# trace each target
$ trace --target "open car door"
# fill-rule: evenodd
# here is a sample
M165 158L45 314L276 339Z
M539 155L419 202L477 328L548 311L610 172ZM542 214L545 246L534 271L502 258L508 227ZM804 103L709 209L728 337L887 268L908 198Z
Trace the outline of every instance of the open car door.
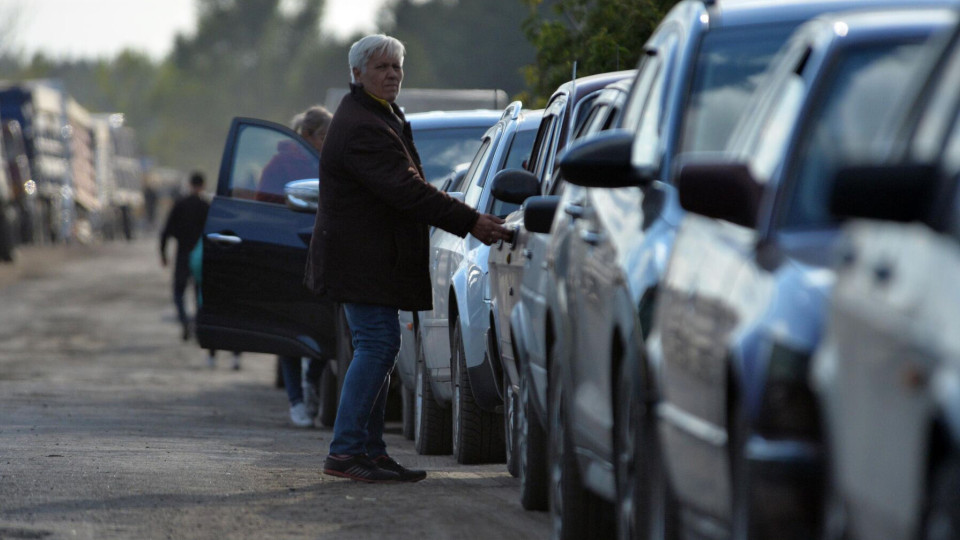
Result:
M291 130L279 124L250 118L234 118L223 153L216 191L204 228L201 297L196 326L198 341L202 348L329 359L335 355L335 304L318 298L302 284L307 252L314 225L319 189L319 153Z

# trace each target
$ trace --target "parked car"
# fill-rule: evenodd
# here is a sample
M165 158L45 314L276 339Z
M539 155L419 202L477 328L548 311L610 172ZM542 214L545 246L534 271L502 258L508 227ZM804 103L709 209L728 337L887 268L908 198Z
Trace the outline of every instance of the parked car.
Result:
M651 364L657 366L659 398L656 419L668 487L658 492L664 516L680 515L678 537L725 529L735 538L815 538L821 525L823 466L819 412L808 383L810 355L821 337L824 301L834 280L827 256L836 237L836 220L827 206L830 180L839 165L862 157L905 93L926 38L956 22L956 14L949 10L912 9L851 12L818 18L800 27L784 47L734 132L725 156L682 160L676 181L680 202L688 212L677 234L673 251L662 281L648 347Z
M500 359L504 376L506 427L511 427L507 434L507 447L510 451L508 467L519 474L521 481L521 504L528 509L543 509L546 503L545 460L541 420L532 423L520 406L522 373L526 368L515 353L513 320L516 306L525 292L520 281L529 268L540 268L548 236L545 228L530 229L524 224L536 214L540 216L539 221L549 223L566 184L555 172L557 160L569 141L580 135L594 104L609 84L631 79L633 71L621 71L579 78L560 86L548 101L538 130L530 160L525 168L502 170L493 180L493 194L498 200L515 204L523 203L523 208L510 214L506 220L506 226L514 231L511 241L499 243L489 254L491 312L494 317L491 334L486 341L488 357Z
M489 326L490 316L486 293L488 246L468 235L465 239L438 229L432 232L430 268L433 288L433 310L417 312L414 324L416 335L416 363L411 366L408 358L401 356L400 372L409 372L412 366L416 377L407 388L415 389L415 440L418 453L452 453L459 463L495 462L504 460L504 435L499 361L486 355L486 331ZM521 167L528 159L542 114L538 111L522 111L522 104L518 101L510 104L504 111L499 121L484 134L477 152L454 195L481 212L505 216L518 206L495 201L490 194L493 176L502 169Z
M830 538L904 540L919 538L960 538L960 385L960 351L955 326L960 317L960 289L955 278L960 272L960 209L957 205L960 174L960 96L956 91L960 76L960 33L954 31L946 47L927 68L929 80L912 106L905 122L892 132L895 147L882 153L886 160L872 160L840 172L834 185L832 209L842 216L865 218L846 225L835 258L836 283L829 304L825 335L812 363L813 384L823 412L831 474L832 528Z

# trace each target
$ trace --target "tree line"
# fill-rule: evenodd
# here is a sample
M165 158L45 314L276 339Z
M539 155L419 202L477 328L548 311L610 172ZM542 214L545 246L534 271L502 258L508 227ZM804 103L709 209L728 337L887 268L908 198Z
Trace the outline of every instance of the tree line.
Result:
M0 45L0 77L9 80L57 77L77 100L92 111L124 112L128 123L138 131L143 152L161 164L187 170L198 168L212 175L217 171L224 138L233 116L252 116L286 124L297 111L324 102L327 89L348 86L347 49L360 35L338 40L321 32L324 0L197 0L198 21L193 35L178 35L168 56L158 61L130 49L110 58L91 60L60 60L39 53L26 60ZM533 106L542 106L552 90L570 78L574 60L581 75L634 67L647 37L674 0L388 0L377 21L380 31L396 36L407 46L404 87L431 88L499 88Z

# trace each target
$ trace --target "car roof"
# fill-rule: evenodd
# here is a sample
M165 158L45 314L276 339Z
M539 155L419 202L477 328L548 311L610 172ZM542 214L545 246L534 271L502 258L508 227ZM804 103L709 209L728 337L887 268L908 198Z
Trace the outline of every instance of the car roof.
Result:
M710 26L735 26L792 21L832 12L868 9L908 7L906 8L933 7L959 7L960 3L956 0L719 0L707 6Z
M578 78L574 81L569 81L563 84L552 94L551 99L556 95L562 93L572 94L574 102L579 101L583 96L603 88L611 84L625 79L631 81L636 73L635 69L626 70L596 74Z
M412 113L406 116L407 121L410 122L412 128L422 130L465 127L488 127L496 123L502 115L502 110L477 109L473 110L434 111L418 113Z

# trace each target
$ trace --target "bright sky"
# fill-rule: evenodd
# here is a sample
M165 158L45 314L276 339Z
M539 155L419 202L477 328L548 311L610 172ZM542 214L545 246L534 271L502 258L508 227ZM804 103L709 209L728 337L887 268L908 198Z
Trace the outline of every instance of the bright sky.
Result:
M18 12L15 43L29 55L41 50L57 58L84 58L111 57L124 48L131 48L145 52L155 59L161 58L171 50L174 37L178 32L190 35L195 29L196 17L195 0L0 0L0 16L6 15L10 9ZM345 37L358 30L367 31L375 29L376 11L385 0L326 0L323 30L329 35Z

